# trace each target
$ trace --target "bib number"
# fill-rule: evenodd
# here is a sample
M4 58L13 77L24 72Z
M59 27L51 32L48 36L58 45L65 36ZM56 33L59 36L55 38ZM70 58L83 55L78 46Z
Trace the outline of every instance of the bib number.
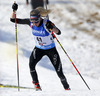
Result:
M48 36L43 37L37 36L35 36L35 40L37 47L39 45L43 46L47 46L53 43L54 43L53 37L50 35Z
M37 40L40 46L41 44L43 47L43 41L41 37L37 37Z

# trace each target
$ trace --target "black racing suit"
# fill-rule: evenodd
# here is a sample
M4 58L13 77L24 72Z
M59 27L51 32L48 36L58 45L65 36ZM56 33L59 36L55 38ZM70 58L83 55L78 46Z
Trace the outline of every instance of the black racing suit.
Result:
M69 88L69 84L68 84L66 79L64 75L62 70L62 66L60 58L58 53L55 47L47 50L43 50L36 47L35 47L32 52L30 57L29 62L30 71L33 81L33 83L39 83L38 76L36 71L36 67L35 69L37 63L39 62L44 55L48 56L56 71L58 76L59 77L64 88L67 89ZM30 25L30 20L28 19L21 19L17 18L17 23L20 24L25 24ZM15 22L15 20L13 19L9 19L13 22ZM40 26L43 22L43 19L40 24Z

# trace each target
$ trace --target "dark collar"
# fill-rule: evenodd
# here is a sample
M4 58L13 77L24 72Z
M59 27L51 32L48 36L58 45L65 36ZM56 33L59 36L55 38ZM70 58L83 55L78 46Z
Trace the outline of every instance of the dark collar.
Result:
M38 27L42 25L43 23L43 18L40 22L40 23Z

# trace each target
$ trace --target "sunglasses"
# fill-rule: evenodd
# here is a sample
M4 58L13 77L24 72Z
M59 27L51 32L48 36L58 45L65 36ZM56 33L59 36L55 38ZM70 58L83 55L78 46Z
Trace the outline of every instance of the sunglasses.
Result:
M30 18L30 22L33 23L38 23L40 20L40 18Z
M34 20L30 19L30 22L33 23L38 23L40 21L38 20Z

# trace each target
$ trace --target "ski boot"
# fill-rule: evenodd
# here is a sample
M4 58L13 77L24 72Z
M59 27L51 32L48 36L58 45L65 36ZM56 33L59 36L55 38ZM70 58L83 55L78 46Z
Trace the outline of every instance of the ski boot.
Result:
M40 87L39 83L33 83L35 87L36 91L42 91L41 87Z
M64 90L68 91L66 90L72 90L70 88L68 88Z

